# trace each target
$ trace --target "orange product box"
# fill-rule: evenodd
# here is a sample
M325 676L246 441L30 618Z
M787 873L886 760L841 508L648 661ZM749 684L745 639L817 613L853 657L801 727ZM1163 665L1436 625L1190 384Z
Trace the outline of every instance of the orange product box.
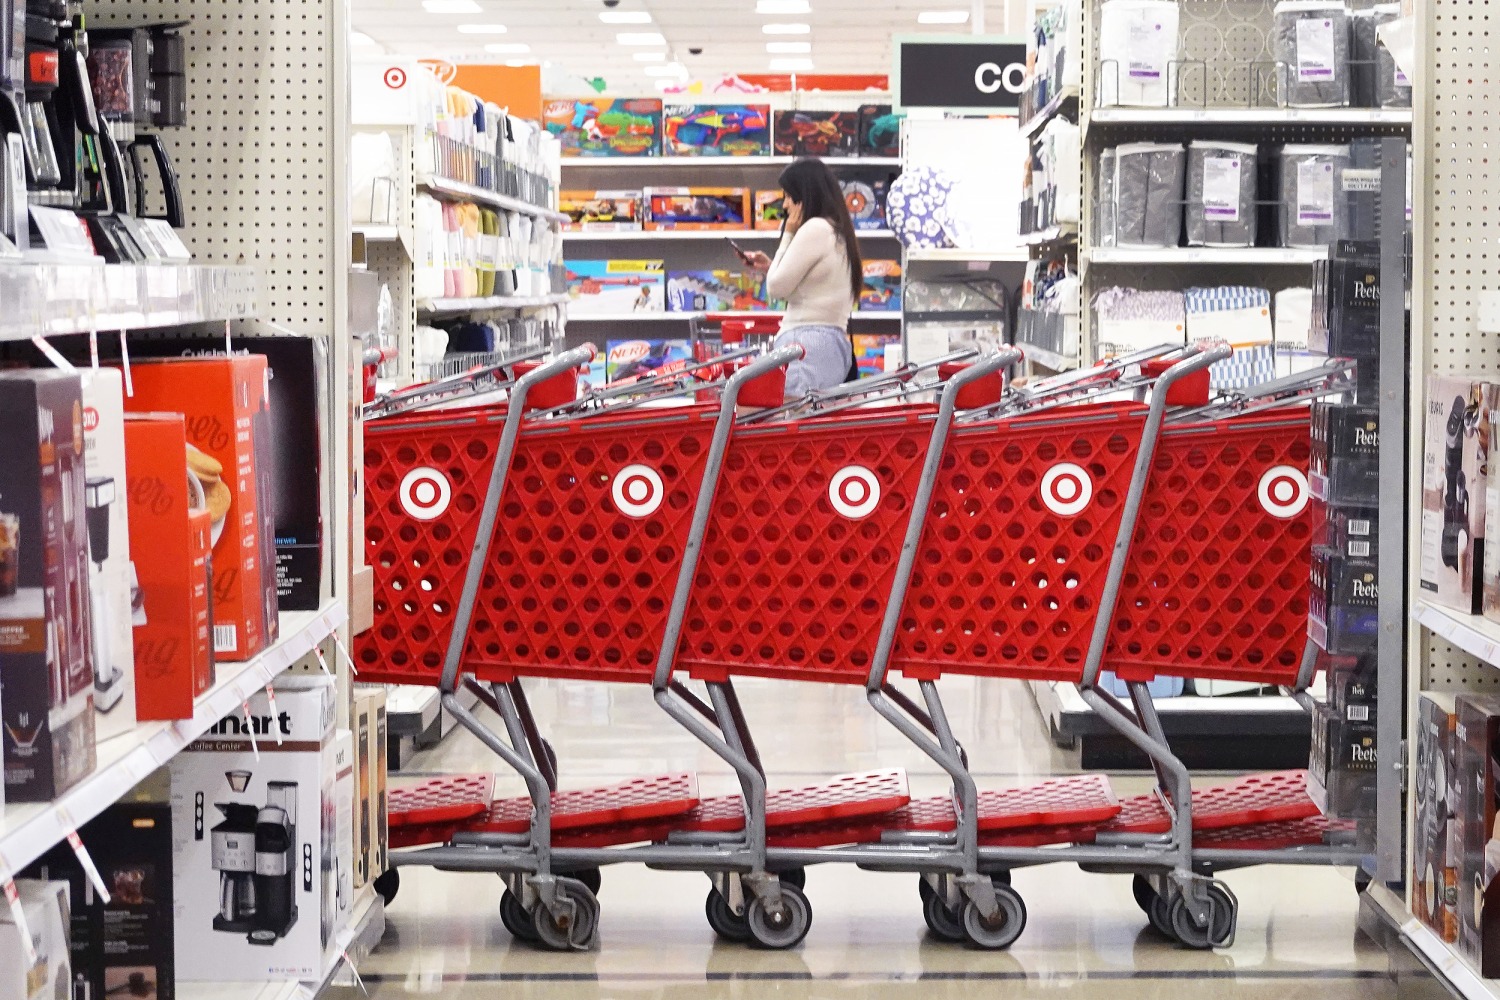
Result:
M778 188L773 190L759 190L754 192L753 228L757 230L775 230L781 228L784 218L784 193Z
M752 195L750 189L742 187L648 187L643 190L647 205L646 230L713 230L722 229L741 230L751 228Z
M193 716L195 699L212 685L214 673L210 639L209 556L212 514L201 502L188 461L187 439L183 415L175 413L128 415L125 421L126 470L130 544L138 586L131 605L134 627L137 715L140 720L178 720Z
M181 412L185 418L191 486L201 491L212 518L211 538L213 649L216 660L249 660L278 638L277 594L272 475L274 466L267 363L265 356L250 354L174 358L136 362L132 368L134 395L125 401L129 412Z

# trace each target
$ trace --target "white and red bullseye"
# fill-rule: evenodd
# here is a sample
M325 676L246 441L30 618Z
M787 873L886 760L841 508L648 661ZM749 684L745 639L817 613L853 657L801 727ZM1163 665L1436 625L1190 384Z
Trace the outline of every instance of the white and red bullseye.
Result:
M1061 516L1073 516L1085 510L1093 498L1094 488L1090 474L1082 467L1073 463L1061 463L1049 469L1041 479L1041 499L1045 506L1054 513Z
M443 473L431 467L418 467L407 473L402 479L398 494L400 504L409 515L419 520L434 520L448 510L452 495L451 484Z
M644 518L655 512L660 507L664 497L664 485L660 474L649 466L633 463L621 469L615 476L611 485L611 494L617 508L626 515L635 518Z
M1281 465L1267 470L1261 477L1258 488L1258 499L1264 510L1274 517L1288 520L1301 514L1310 501L1310 487L1305 473L1291 466Z
M879 480L871 470L861 466L851 465L840 469L830 480L828 492L830 502L836 512L849 519L860 519L872 513L879 504L881 493Z

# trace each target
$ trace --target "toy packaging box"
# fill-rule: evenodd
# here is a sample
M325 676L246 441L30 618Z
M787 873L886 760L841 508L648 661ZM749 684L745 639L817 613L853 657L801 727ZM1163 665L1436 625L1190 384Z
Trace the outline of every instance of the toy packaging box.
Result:
M608 341L607 346L607 376L609 382L614 383L649 375L667 366L692 361L692 344L686 339L639 339L624 341Z
M13 884L35 958L33 962L10 906L0 906L0 998L7 1000L63 1000L75 996L69 939L70 912L67 882L18 879Z
M1420 695L1416 743L1415 810L1411 880L1413 913L1448 944L1458 940L1457 873L1461 852L1456 850L1455 782L1458 776L1456 761L1457 696L1449 693L1424 692Z
M130 412L183 412L189 445L189 465L211 512L213 648L216 659L236 661L252 658L278 637L275 525L269 371L266 358L258 354L142 361L131 366L134 394L125 403Z
M19 370L0 373L0 570L0 716L3 720L4 795L9 802L51 801L92 771L96 760L93 662L82 388L79 374L48 370Z
M765 296L765 276L755 273L720 270L671 271L667 284L668 310L674 312L703 312L764 310L771 308Z
M785 218L784 203L784 194L779 188L774 190L756 191L753 197L753 228L757 230L776 230L780 228Z
M651 187L644 189L648 204L647 230L677 229L681 230L746 229L750 215L750 189L741 187Z
M857 155L860 145L862 117L858 111L822 111L791 110L776 112L774 116L774 152L779 156L853 157Z
M571 218L564 228L569 230L611 232L641 230L644 218L643 195L640 190L571 190L560 192L559 210Z
M853 334L853 339L855 358L861 377L866 377L883 373L885 369L886 350L888 346L901 344L900 335L884 334Z
M543 123L547 131L559 139L563 157L620 156L645 157L658 155L661 145L663 104L659 99L545 99L543 110Z
M192 717L196 698L210 688L214 674L210 621L209 555L212 517L194 483L188 457L184 419L179 413L132 414L125 419L126 488L136 581L130 611L135 653L136 712L142 720L175 720Z
M889 173L878 169L863 168L837 171L836 175L856 230L873 230L886 228L885 206L890 180Z
M860 120L859 155L864 156L894 158L900 156L900 116L893 113L892 105L862 105L859 110Z
M765 156L771 152L771 111L768 105L695 104L691 105L666 105L663 110L662 127L662 150L665 155L717 157Z
M264 689L250 695L248 713L232 712L171 760L172 834L176 896L174 937L179 977L186 980L235 981L277 979L320 980L335 924L334 835L336 822L334 745L335 691L331 675L286 675L277 681L272 699Z
M68 843L58 844L27 870L28 877L65 882L69 888L73 1000L126 996L134 1000L172 1000L176 992L171 808L166 802L124 801L113 804L77 831L111 896L107 902L97 891Z
M664 262L660 260L573 260L566 263L570 315L652 312L665 311L665 279Z
M901 291L902 283L900 261L875 259L863 261L863 286L859 300L858 309L868 311L900 311L902 307Z
M1419 588L1433 602L1473 615L1482 610L1487 461L1490 430L1485 395L1488 385L1464 377L1430 376L1427 381L1427 406L1422 484Z

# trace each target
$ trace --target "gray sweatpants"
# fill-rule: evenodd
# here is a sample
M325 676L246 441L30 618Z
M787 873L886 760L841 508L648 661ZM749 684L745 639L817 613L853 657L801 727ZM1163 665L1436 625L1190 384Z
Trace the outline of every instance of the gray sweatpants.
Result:
M772 344L776 348L800 344L804 349L804 358L788 366L785 393L786 398L800 398L815 389L827 389L843 383L850 367L851 349L849 336L843 328L830 325L803 325L781 330Z

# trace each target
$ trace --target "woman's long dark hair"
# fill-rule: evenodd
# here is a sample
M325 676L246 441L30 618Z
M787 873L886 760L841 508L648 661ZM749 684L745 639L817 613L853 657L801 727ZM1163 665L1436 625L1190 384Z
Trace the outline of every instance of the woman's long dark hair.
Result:
M841 238L849 266L851 297L857 301L863 288L863 271L856 233L842 190L832 173L822 161L810 158L797 160L782 171L778 183L787 198L801 204L803 225L812 218L824 218Z

